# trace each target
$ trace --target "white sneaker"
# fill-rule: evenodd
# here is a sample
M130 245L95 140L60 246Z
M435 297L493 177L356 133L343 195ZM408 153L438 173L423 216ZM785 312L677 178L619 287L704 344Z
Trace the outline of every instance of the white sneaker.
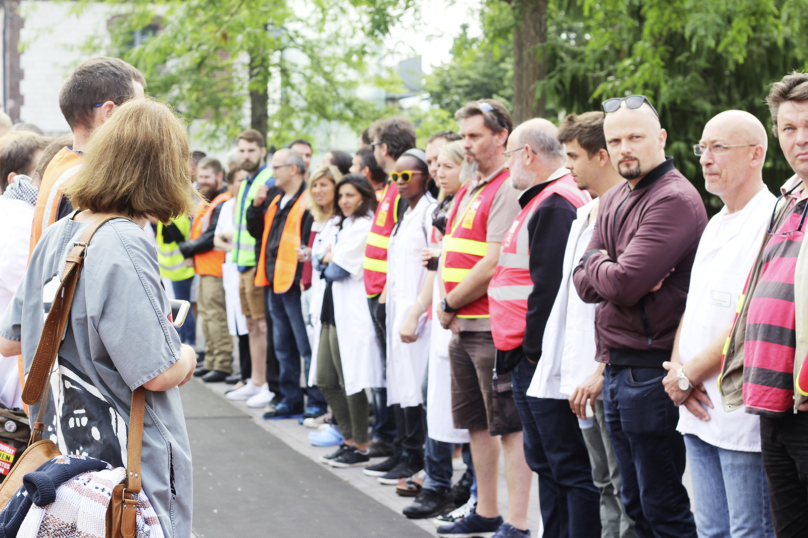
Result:
M269 390L268 385L265 384L260 388L258 392L249 398L246 402L247 407L252 408L264 408L267 404L271 402L275 394Z
M244 401L249 399L260 392L261 388L251 383L251 380L247 380L246 384L241 388L230 391L225 394L227 399L237 401ZM268 391L268 387L266 384L265 386Z
M458 471L464 471L468 468L467 467L461 456L461 458L453 458L452 462L453 470Z

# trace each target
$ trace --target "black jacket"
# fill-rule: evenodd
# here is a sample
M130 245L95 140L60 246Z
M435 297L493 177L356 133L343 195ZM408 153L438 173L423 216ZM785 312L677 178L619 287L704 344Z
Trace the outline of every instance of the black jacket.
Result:
M178 243L178 248L185 258L190 258L196 255L210 251L214 249L214 240L215 230L217 225L220 212L223 204L219 204L212 210L208 227L201 234L198 238ZM214 198L228 190L223 188L215 194Z
M267 280L272 283L274 278L275 262L277 257L283 229L291 209L306 189L305 181L282 209L278 203L278 208L275 214L267 239L266 245L262 245L266 252L266 263L265 267ZM277 187L273 187L269 191L265 200L260 207L252 205L247 209L246 218L247 230L256 240L257 247L256 258L260 257L260 251L264 230L264 217L272 201L279 195L284 197L284 191ZM301 242L305 245L305 240L310 236L313 218L307 209L303 214L301 222ZM302 274L303 263L299 261L292 289L298 289Z

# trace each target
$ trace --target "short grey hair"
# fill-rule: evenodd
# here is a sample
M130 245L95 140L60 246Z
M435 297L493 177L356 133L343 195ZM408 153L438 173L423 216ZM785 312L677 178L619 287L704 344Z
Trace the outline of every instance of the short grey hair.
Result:
M301 175L305 175L306 171L306 167L305 162L301 154L293 150L288 150L287 156L284 164L296 166L298 171Z
M557 138L540 129L532 129L526 126L516 132L518 137L517 141L519 146L527 144L541 156L548 158L559 159L566 159L563 143L562 145Z

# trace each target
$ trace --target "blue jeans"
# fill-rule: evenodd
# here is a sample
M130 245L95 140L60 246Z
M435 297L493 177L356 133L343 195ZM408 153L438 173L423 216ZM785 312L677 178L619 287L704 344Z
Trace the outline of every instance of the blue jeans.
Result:
M698 436L686 434L684 438L692 479L696 522L700 538L774 538L768 487L761 454L757 452L743 452L719 448L703 441Z
M195 347L196 343L196 322L192 309L189 310L184 323L181 327L177 329L182 343ZM193 277L187 279L178 281L172 281L172 286L174 295L177 300L184 300L190 302L191 296L191 290L194 279Z
M371 404L372 411L375 419L371 429L371 435L372 439L378 439L390 443L392 443L396 437L397 433L394 416L391 409L387 407L387 393L386 388L374 388L370 390L372 395Z
M436 490L439 488L450 488L452 484L453 470L453 466L452 462L454 450L454 444L435 440L427 436L425 447L425 467L426 475L423 486L426 489Z
M539 486L539 501L544 527L544 535L550 537L590 538L601 536L601 527L599 509L600 495L593 482L589 455L576 418L566 400L527 397L526 393L537 367L524 357L512 372L513 393L523 426L525 457L529 467L538 474Z
M638 538L687 537L697 538L696 528L687 492L682 482L686 461L684 441L676 428L679 418L679 411L667 394L661 382L667 372L661 367L643 368L607 365L604 373L603 396L606 424L615 454L622 483L622 499L628 515L634 520Z
M300 382L301 374L300 356L304 359L306 380L308 379L311 361L311 352L304 320L302 315L301 294L300 289L293 286L289 291L280 294L270 291L269 296L269 304L273 325L273 339L275 351L280 366L279 385L283 403L294 411L302 411L304 406L304 397ZM317 407L325 410L327 406L324 396L317 387L308 387L308 407Z

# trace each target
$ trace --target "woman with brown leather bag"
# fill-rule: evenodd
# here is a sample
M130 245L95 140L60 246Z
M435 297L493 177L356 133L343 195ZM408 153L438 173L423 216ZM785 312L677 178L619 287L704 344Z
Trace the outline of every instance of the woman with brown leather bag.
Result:
M170 303L160 281L155 247L144 230L149 216L165 222L196 209L188 164L189 146L185 126L168 107L148 98L126 102L95 134L80 173L64 190L77 211L47 228L32 255L28 270L0 324L0 355L22 354L28 383L34 377L32 368L49 311L62 305L61 289L67 289L61 277L72 264L79 267L71 306L68 301L63 337L52 346L58 353L47 391L43 385L45 412L39 415L39 405L29 406L30 417L41 417L42 439L53 441L61 454L87 455L132 470L130 434L143 434L139 476L127 477L146 493L166 537L188 538L191 534L192 480L191 452L178 387L189 380L195 367L195 352L183 344L172 324ZM132 397L146 392L141 432L130 432L128 424L140 424L141 401ZM87 231L102 222L90 240L81 241Z

